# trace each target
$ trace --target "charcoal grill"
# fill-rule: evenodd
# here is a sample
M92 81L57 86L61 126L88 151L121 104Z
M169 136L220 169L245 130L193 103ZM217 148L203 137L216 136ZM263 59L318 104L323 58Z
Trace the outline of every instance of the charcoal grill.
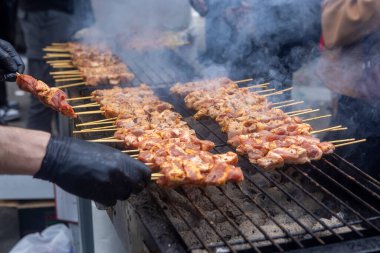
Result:
M153 184L142 193L107 210L109 215L120 238L128 252L321 252L371 252L380 251L380 182L338 155L334 154L312 164L287 166L283 169L268 173L253 165L244 157L239 157L239 164L243 169L246 180L241 184L228 184L222 187L194 188L182 187L178 189L164 190ZM135 84L146 83L152 86L161 99L170 102L202 139L207 139L216 142L215 153L234 151L226 143L226 135L219 130L219 126L211 120L207 119L197 121L192 118L193 112L187 110L181 98L170 96L168 92L168 85L181 81L191 80L197 76L194 69L174 51L158 51L147 54L126 53L125 60L136 76ZM108 134L82 134L80 138L93 139L107 136ZM95 116L82 116L78 121L90 121ZM82 89L78 94L87 95L90 90Z

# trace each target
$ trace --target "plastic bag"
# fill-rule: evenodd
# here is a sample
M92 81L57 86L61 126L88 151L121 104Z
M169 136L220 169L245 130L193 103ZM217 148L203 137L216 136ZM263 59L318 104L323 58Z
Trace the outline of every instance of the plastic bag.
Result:
M14 248L9 252L12 253L67 253L74 253L73 240L72 233L65 225L61 224L57 224L47 228L41 233L34 233L26 236L18 242Z

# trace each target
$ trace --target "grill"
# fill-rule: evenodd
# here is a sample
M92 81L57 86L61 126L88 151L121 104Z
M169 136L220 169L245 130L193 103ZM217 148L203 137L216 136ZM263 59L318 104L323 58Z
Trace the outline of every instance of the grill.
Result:
M253 165L244 157L239 157L239 164L243 169L246 180L241 184L228 184L222 187L165 189L161 189L154 185L137 196L132 196L128 201L120 202L113 208L107 211L118 233L128 252L141 252L145 250L154 252L316 252L322 250L326 252L369 252L380 250L380 182L338 155L334 154L310 164L299 166L287 166L283 169L268 173ZM144 54L126 53L125 60L136 76L135 84L143 82L153 86L156 93L162 99L174 105L177 112L181 113L187 123L196 131L200 138L216 142L215 153L233 151L226 143L227 138L214 121L207 119L197 121L192 118L193 112L186 109L182 99L168 95L168 85L181 81L188 81L197 76L195 69L174 51L157 51ZM82 134L80 138L93 139L108 136L109 134ZM80 122L95 119L94 116L79 117ZM82 89L80 94L88 95L89 89Z

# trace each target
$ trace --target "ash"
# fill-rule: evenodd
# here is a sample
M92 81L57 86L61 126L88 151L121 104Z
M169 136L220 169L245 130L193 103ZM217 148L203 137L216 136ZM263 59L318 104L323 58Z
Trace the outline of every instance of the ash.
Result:
M249 246L245 240L249 240L258 247L271 244L264 233L273 238L276 243L290 242L289 233L299 240L313 238L305 229L309 229L315 235L321 238L332 235L332 231L340 234L351 232L350 228L346 227L340 220L350 221L345 209L318 189L306 183L290 169L286 169L284 172L322 203L328 207L332 213L326 210L321 204L314 200L280 174L275 172L266 174L291 196L285 194L261 175L254 174L240 185L228 184L222 187L192 188L185 188L165 190L160 190L160 201L168 207L167 215L189 247L194 252L202 252L199 248L203 248L201 240L210 247L215 247L221 252L225 251L223 240L229 243L239 245L235 247ZM362 230L362 226L354 225L355 229ZM281 224L282 228L275 223ZM299 204L300 202L306 210ZM174 204L176 209L172 208Z

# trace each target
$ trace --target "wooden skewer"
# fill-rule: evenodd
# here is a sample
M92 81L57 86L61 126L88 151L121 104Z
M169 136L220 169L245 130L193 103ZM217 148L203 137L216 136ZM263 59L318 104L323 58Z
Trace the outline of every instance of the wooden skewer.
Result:
M43 48L43 51L48 52L71 52L67 49L57 48L51 48L45 47L47 48Z
M137 153L140 151L138 150L125 150L120 152L127 153L129 154L130 153Z
M76 125L77 127L84 126L91 126L102 125L106 125L111 124L113 126L115 122L116 121L109 121L105 122L100 122L90 123L83 125Z
M57 79L54 81L58 83L61 82L76 81L81 81L85 80L81 77L77 78L69 78Z
M365 139L360 139L362 140L358 140L345 143L335 145L335 147L341 147L354 144L359 143L365 142L367 140Z
M82 108L94 107L98 107L101 106L97 103L92 103L83 105L72 106L73 109Z
M264 93L274 91L277 89L272 88L274 89L269 89L257 91L253 92L257 94Z
M83 130L93 130L108 129L113 129L111 128L115 129L115 126L113 125L109 126L97 127L96 128L82 129Z
M139 155L138 154L129 155L133 158L138 158Z
M279 91L269 94L264 95L262 96L266 97L274 95L280 95L284 93L285 92L289 91L293 89L293 87L291 87L286 89L280 90Z
M90 99L94 97L92 96L86 96L84 97L69 98L65 100L67 101L75 101L79 100Z
M291 117L293 117L305 114L316 112L320 111L320 109L316 109L308 111L307 111L294 114L288 115Z
M59 77L64 78L68 76L75 76L73 75L79 76L83 76L81 72L66 72L68 73L63 73L53 74L54 77Z
M247 82L254 80L251 78L248 79L246 79L235 81L233 81L237 84Z
M113 117L115 118L110 118L99 120L87 122L75 125L77 126L75 127L86 126L87 126L94 123L106 122L113 121L117 119L117 117Z
M258 84L245 87L241 87L240 89L247 89L256 88L260 88L268 86L270 83L265 83L261 84Z
M124 140L112 139L96 139L94 140L88 140L89 142L104 143L124 143Z
M79 133L85 133L100 132L113 132L117 130L117 128L113 128L111 129L107 129L91 130L79 130L73 131L74 134Z
M82 73L78 70L69 70L65 71L57 71L49 72L50 75L60 74L73 73L77 74L78 73Z
M336 129L342 128L342 125L337 125L339 126L336 126L324 129L313 131L312 130L311 134L315 134L323 132L330 131Z
M100 110L95 110L93 111L88 111L75 113L78 115L85 115L96 114L100 114L104 112Z
M300 104L304 103L304 101L297 101L299 102L294 102L292 103L279 106L274 107L272 107L277 109L287 107Z
M57 66L55 67L53 66L54 69L71 69L75 67L71 65L69 66L70 65L66 66Z
M340 127L342 128L338 128L330 130L331 131L343 131L349 129L346 127Z
M294 111L286 112L285 113L289 115L292 114L303 112L314 110L311 108L306 108L308 109L303 109Z
M275 102L277 103L272 103L272 106L276 105L280 105L293 102L296 100L285 100L287 101Z
M72 63L72 60L51 60L49 61L45 61L49 64L54 63Z
M314 120L325 118L330 117L333 115L331 114L326 114L328 115L324 115L310 118L305 119L301 120L304 122L308 122Z
M328 142L335 144L334 143L348 142L355 141L355 138L350 138L352 139L343 139L339 140L325 141Z
M72 55L71 54L67 54L61 53L63 54L57 53L49 53L44 56L43 57L44 59L57 58L71 58Z
M57 46L65 46L68 44L66 43L59 43L55 42L50 45Z
M67 88L79 86L86 85L86 82L80 82L78 83L68 84L66 85L56 86L56 88L63 89L63 88Z

